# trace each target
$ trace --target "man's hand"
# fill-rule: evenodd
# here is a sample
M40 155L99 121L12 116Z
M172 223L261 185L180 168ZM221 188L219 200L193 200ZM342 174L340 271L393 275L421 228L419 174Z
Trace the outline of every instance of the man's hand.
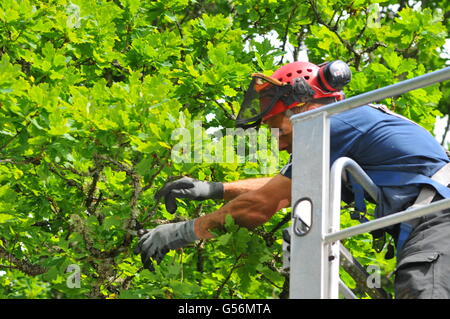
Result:
M141 259L144 267L152 271L154 270L151 259L152 258L159 264L167 252L172 249L177 249L185 246L197 240L198 239L194 231L194 227L195 219L187 221L169 224L161 225L153 229L140 231L140 234L144 233L140 239L134 253L137 254L141 253Z
M165 184L163 188L156 193L155 198L158 202L162 196L165 198L165 205L168 212L174 214L177 208L176 198L186 198L195 200L216 199L223 199L224 193L224 188L223 183L217 182L213 182L199 181L188 177L184 177L177 180Z

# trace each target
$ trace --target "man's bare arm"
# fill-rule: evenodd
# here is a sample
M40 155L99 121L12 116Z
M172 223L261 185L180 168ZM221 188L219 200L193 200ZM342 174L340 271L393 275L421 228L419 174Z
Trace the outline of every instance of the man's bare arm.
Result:
M194 230L198 238L203 239L213 238L210 230L222 228L224 224L226 215L231 215L238 225L251 229L261 225L268 221L277 211L290 205L291 195L291 180L285 176L277 175L255 189L244 192L223 206L216 212L200 217L195 221Z
M238 225L252 229L266 222L279 210L290 205L291 195L291 180L285 176L277 175L262 186L256 189L244 192L243 194L230 201L220 209L214 213L185 221L161 225L153 229L142 232L141 237L135 249L135 253L140 255L145 268L152 270L154 269L152 260L155 260L158 264L169 250L181 248L199 239L207 239L213 237L211 230L223 228L226 216L230 214ZM182 183L188 183L190 180L183 179Z
M235 198L247 192L256 190L267 184L273 177L264 177L262 178L255 178L235 181L233 182L224 183L224 199L227 201L233 200Z

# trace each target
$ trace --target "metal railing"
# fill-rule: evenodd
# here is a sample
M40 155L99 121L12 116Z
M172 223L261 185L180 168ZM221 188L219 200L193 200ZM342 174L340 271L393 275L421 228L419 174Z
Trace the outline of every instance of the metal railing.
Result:
M292 116L293 132L292 202L293 204L290 273L290 298L338 298L339 289L351 295L342 285L339 276L340 240L358 234L378 229L444 209L450 208L450 199L435 202L426 207L416 208L401 212L340 231L340 190L342 171L348 171L363 186L367 193L376 200L378 195L378 189L359 166L348 159L343 159L335 165L334 171L330 173L330 116L373 102L400 95L406 92L450 79L450 67L440 70L324 106L314 110Z

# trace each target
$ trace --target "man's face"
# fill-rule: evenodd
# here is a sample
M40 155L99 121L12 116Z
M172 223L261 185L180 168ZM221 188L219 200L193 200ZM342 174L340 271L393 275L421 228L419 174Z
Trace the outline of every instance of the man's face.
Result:
M292 152L292 125L289 117L285 116L284 113L280 113L263 122L270 127L279 129L279 150L281 151L286 150L290 155ZM322 106L322 104L316 103L307 103L306 106L305 111L314 109Z
M286 151L291 154L292 150L292 125L288 117L283 114L284 113L280 113L264 122L271 128L279 128L279 134L278 136L279 140L279 151Z

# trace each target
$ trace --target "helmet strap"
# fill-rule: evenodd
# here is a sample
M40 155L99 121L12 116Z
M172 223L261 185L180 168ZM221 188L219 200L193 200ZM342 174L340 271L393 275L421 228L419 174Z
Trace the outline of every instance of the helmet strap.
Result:
M311 100L305 104L301 106L295 106L291 108L284 111L284 114L289 118L294 115L308 111L308 107L311 103L324 105L332 103L337 101L335 97L327 97L323 98Z

